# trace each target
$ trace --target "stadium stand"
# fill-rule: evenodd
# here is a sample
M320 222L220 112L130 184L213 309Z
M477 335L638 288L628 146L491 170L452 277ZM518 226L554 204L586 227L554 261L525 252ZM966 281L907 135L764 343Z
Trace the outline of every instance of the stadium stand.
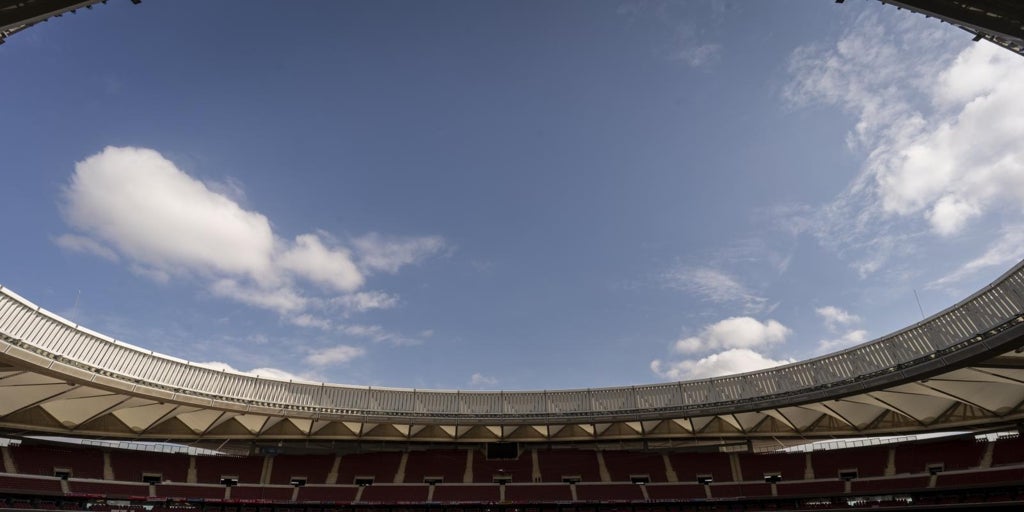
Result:
M357 479L372 479L373 483L393 483L403 456L402 452L393 451L389 452L361 453L343 455L340 460L337 484L355 484Z
M432 501L439 503L498 503L500 500L500 486L496 484L440 484L433 486L434 491Z
M837 479L829 479L827 480L821 480L790 482L783 481L777 484L777 492L779 496L823 496L838 495L844 493L845 483Z
M291 486L277 486L269 485L265 486L257 485L241 485L230 487L231 500L261 500L287 502L292 501L293 493L295 492L295 488Z
M69 494L84 494L106 496L104 497L112 498L145 497L149 495L149 485L140 483L113 482L100 480L90 480L68 479Z
M273 484L290 485L294 478L305 479L307 484L325 484L337 456L333 454L321 455L323 454L303 455L281 454L272 457L272 468L269 483Z
M72 477L99 479L104 478L103 455L93 448L63 445L22 444L24 445L9 448L18 472L22 474L30 474L46 476L55 476L57 471L68 471Z
M574 477L583 482L596 482L601 481L600 473L597 462L596 452L592 450L570 449L537 450L538 461L542 482L562 482L565 477Z
M703 499L706 497L705 485L693 483L678 483L676 484L653 484L646 486L646 488L649 498L654 501L685 501Z
M669 455L670 462L680 482L697 482L699 478L711 477L716 482L729 482L734 481L732 470L728 455L716 452L708 453L701 453L673 453Z
M426 478L440 479L445 483L464 483L467 454L466 450L440 449L436 450L414 450L408 452L405 469L404 483L423 483Z
M196 483L205 484L220 484L223 478L230 477L236 479L236 483L259 484L264 461L264 458L259 456L236 457L202 455L194 457L197 478Z
M511 479L511 482L521 483L528 482L533 482L533 460L531 451L523 451L514 459L487 459L485 453L481 450L473 450L472 465L473 483L489 483L498 482L503 479Z
M330 503L350 503L354 501L360 488L350 485L333 485L329 486L315 485L299 486L296 500L299 502Z
M60 479L49 477L25 476L6 474L8 475L0 475L0 491L12 493L22 493L27 492L40 495L59 495L63 493Z
M945 471L978 467L986 449L986 443L976 442L965 442L960 439L940 439L938 440L920 441L895 446L895 473L925 473L936 466Z
M430 489L430 485L420 484L375 484L373 485L364 487L358 501L362 503L426 503Z
M813 452L810 459L815 479L839 477L841 472L855 471L857 477L866 477L883 476L888 460L889 446L872 446L868 447L849 448L832 451Z
M996 440L993 446L992 459L991 466L998 466L1019 463L1024 455L1024 437L1019 435L1011 438L1005 438Z
M751 454L738 454L741 471L744 481L764 481L765 475L780 475L782 481L803 480L805 476L805 465L806 455L802 453L779 453Z
M142 482L145 475L159 475L162 481L173 482L186 482L189 465L189 455L129 450L111 450L109 454L114 476L117 480L133 482Z
M572 490L569 484L559 483L553 483L549 484L518 484L505 486L505 501L511 503L566 503L572 501Z
M602 451L602 456L612 481L630 481L631 477L643 476L648 478L650 482L668 482L664 460L660 453L649 452L613 451Z
M582 483L576 485L577 496L579 501L590 502L640 502L645 501L640 485L629 483Z

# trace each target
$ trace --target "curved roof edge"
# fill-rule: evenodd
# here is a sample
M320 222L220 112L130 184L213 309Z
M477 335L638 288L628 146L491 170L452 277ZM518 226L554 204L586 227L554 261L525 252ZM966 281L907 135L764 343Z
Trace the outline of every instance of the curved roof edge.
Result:
M756 372L699 380L633 386L566 390L508 391L450 391L389 388L283 381L206 368L124 343L86 329L42 308L0 286L0 356L6 363L73 383L85 383L138 396L216 409L324 420L400 421L410 423L456 422L462 424L515 425L558 422L642 421L742 412L814 402L924 378L1019 346L1024 325L1024 262L1019 263L988 286L956 304L924 320L881 338L833 354Z

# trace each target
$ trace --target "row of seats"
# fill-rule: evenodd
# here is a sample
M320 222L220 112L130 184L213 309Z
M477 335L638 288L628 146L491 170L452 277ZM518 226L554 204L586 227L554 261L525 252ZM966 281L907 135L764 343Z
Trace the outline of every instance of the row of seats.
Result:
M772 483L754 481L702 484L692 483L655 483L642 485L629 483L477 484L376 484L368 486L338 485L277 486L241 485L230 487L200 484L161 484L152 486L134 483L76 479L0 474L0 494L18 494L34 496L86 496L97 498L142 500L205 500L245 502L370 504L379 503L521 503L626 502L632 503L732 498L870 495L938 489L990 488L1024 483L1024 464L997 468L954 471L930 475L901 475L840 481L835 479Z
M422 483L430 481L449 483L491 483L501 480L517 483L600 482L629 482L641 476L651 483L696 482L707 477L715 482L758 481L775 474L783 481L836 478L854 473L861 478L897 474L925 473L936 468L947 471L980 467L989 444L966 438L957 438L809 453L738 454L687 452L600 451L581 449L549 449L523 450L517 459L489 460L482 450L448 449L361 453L339 456L328 454L233 457L221 456L194 456L109 449L110 473L114 480L136 482L157 476L164 482L220 484L225 476L244 484L259 484L268 470L270 484L287 485L299 477L309 484L353 484L362 479L380 483ZM11 473L53 476L63 471L76 478L104 479L104 452L94 447L32 444L7 448L16 468L2 468ZM990 464L994 467L1024 462L1024 440L1016 438L994 442Z

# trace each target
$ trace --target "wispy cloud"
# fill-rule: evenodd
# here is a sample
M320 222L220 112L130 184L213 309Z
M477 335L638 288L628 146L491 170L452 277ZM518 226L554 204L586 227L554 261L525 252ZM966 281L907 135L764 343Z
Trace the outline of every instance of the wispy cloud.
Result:
M834 331L839 327L849 325L855 323L859 323L861 319L856 315L852 314L845 310L834 306L823 306L814 310L824 321L827 328Z
M64 234L53 239L54 243L59 247L66 250L92 254L112 262L116 262L120 259L116 253L111 249L88 237L74 234Z
M320 367L347 363L366 354L365 348L341 344L327 348L311 350L304 359L305 363L315 366Z
M965 44L921 16L909 17L897 24L865 15L832 46L807 46L793 52L790 68L794 78L784 94L793 107L817 104L839 106L857 119L847 138L848 147L866 155L861 171L842 194L822 207L793 208L781 218L792 232L810 233L829 248L849 259L862 278L884 269L894 257L911 253L919 240L943 240L960 235L986 215L997 211L1017 220L1024 202L1024 148L1018 143L1024 136L1024 100L1016 85L1024 81L1024 61L1001 48L982 42L951 53Z
M631 21L639 24L655 35L656 45L654 51L667 59L681 62L690 67L696 68L705 66L715 62L720 58L724 48L714 29L721 24L725 14L724 3L716 0L711 2L632 1L619 3L618 13Z
M706 300L716 303L734 303L742 305L744 312L751 313L763 312L769 307L767 299L754 293L739 281L736 277L715 268L698 266L681 266L666 272L662 277L663 283L668 287L695 294Z
M486 376L478 372L473 374L470 378L469 383L471 387L478 388L492 387L497 385L498 381L497 378Z
M819 355L828 353L863 343L867 340L867 331L862 329L858 329L846 333L838 338L820 340L817 347L816 354Z
M982 271L991 268L1005 268L1020 261L1024 254L1024 224L1006 225L997 237L982 254L968 261L950 273L929 283L928 288L939 288L950 286Z
M445 247L444 240L439 236L405 237L384 236L377 233L370 233L352 240L359 255L359 263L361 268L368 272L377 272L396 273L404 266L418 262L428 257L440 253Z

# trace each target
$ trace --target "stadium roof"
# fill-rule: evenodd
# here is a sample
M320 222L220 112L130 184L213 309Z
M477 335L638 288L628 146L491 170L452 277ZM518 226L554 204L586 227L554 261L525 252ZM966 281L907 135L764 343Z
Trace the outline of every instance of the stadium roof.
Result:
M703 380L611 388L493 392L396 389L274 380L206 368L119 342L72 323L25 300L9 290L0 287L0 427L17 432L155 439L297 439L462 442L704 438L803 437L871 435L996 426L1024 420L1024 261L985 288L940 313L888 336L836 353L767 370Z

